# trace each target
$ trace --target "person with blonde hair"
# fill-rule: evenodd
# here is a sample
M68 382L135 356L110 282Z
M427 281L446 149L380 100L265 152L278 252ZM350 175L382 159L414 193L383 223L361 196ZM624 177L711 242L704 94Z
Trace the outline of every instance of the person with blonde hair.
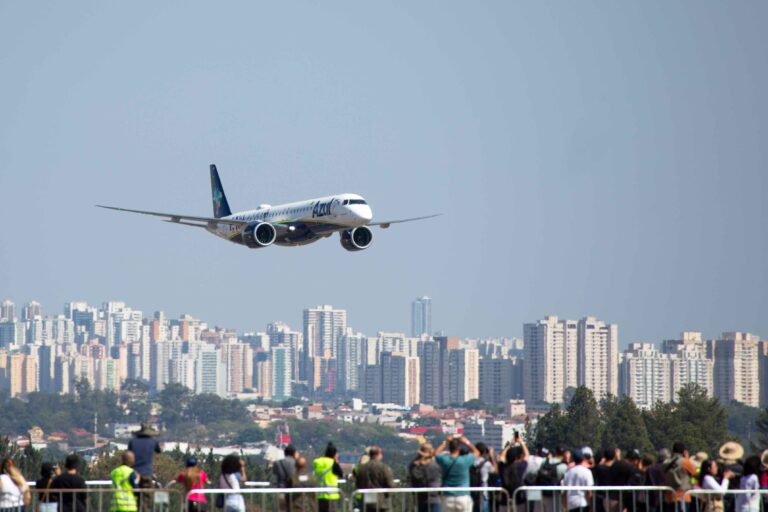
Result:
M28 484L18 469L10 458L4 458L0 464L0 511L4 512L12 510L16 512L24 512L31 499L31 495Z

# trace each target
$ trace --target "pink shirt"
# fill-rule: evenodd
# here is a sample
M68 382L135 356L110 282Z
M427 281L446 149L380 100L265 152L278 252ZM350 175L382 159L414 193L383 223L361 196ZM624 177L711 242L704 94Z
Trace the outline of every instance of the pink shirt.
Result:
M208 479L207 475L204 470L200 470L200 474L199 478L197 482L193 483L191 490L204 489L205 483ZM197 493L189 496L189 501L205 503L207 502L205 495L201 493ZM185 475L186 474L182 473L177 476L176 481L184 486L185 479Z

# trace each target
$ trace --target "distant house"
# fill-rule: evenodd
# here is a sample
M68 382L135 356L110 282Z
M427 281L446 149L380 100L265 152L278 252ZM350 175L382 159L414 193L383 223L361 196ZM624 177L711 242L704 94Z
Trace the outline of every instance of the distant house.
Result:
M42 428L38 426L34 426L28 430L28 436L31 443L34 444L45 443L45 437L44 432Z

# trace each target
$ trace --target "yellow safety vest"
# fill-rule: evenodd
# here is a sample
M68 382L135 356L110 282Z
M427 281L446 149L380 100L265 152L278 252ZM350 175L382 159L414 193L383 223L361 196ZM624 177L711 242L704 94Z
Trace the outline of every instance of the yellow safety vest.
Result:
M325 487L338 488L338 478L333 472L333 466L335 462L334 458L325 457L321 457L313 460L313 467L317 482L319 487ZM340 498L339 493L322 493L317 496L318 499L327 500L339 500Z
M136 497L133 492L133 487L130 481L131 475L134 471L130 466L122 465L111 472L112 487L115 491L112 498L112 512L137 512L137 507Z

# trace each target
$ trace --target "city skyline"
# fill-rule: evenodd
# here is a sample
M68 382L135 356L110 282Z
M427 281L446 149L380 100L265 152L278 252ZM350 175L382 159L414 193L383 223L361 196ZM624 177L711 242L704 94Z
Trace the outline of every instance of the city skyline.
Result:
M748 332L723 332L716 338L703 339L701 332L682 332L680 337L663 339L659 346L651 343L632 343L626 351L619 351L619 326L589 315L576 320L549 316L523 325L523 338L469 338L421 333L417 336L379 330L374 336L354 330L347 311L327 304L303 309L301 330L280 321L268 323L266 329L241 333L186 314L171 319L161 310L148 315L124 302L103 302L99 307L83 302L66 302L62 314L46 311L40 302L31 302L20 308L8 298L0 303L0 390L21 398L32 392L71 393L82 378L98 390L119 390L127 379L146 381L155 394L171 384L179 384L197 393L213 393L219 396L284 400L293 397L335 401L356 398L369 403L391 403L401 406L462 404L482 397L499 406L521 398L529 408L566 401L569 391L584 385L600 400L612 396L630 396L640 407L649 408L657 401L672 401L679 390L691 383L703 387L710 396L755 407L768 403L768 341ZM425 296L411 303L420 306L413 317L422 320Z
M755 332L742 328L719 328L712 332L707 332L694 327L682 327L674 332L668 333L657 339L646 337L635 339L629 339L623 334L619 339L618 348L623 351L629 349L631 344L650 343L659 347L666 341L682 333L693 332L700 333L704 339L713 339L725 332ZM320 308L331 305L328 301L320 301L314 306L303 305L291 320L286 320L285 315L281 318L265 319L257 325L242 328L206 320L207 323L216 328L231 329L240 334L263 331L266 325L285 323L289 326L302 326L303 311L307 309ZM14 304L17 315L17 319L21 319L21 313L27 305L33 304L42 309L45 316L63 314L68 304L81 303L98 306L112 302L130 304L127 300L65 301L60 313L51 313L46 311L44 302L32 299L22 303L5 296L0 303L0 320L3 320L4 304L7 300ZM442 329L434 329L430 335L447 335L470 339L482 339L505 338L524 339L525 325L531 321L528 319L522 323L514 333L499 333L485 336L471 333L467 335L448 332ZM357 331L363 333L394 332L413 337L410 328L395 329L390 326L380 326L369 329L361 329L355 321L351 326ZM407 318L407 325L413 326L413 308L416 301L425 298L429 299L429 309L431 318L432 297L419 296L403 306L403 318ZM589 313L566 315L544 312L533 317L543 318L552 317L561 319L572 318L579 319L600 316ZM181 318L187 314L195 318L202 318L208 315L182 311L175 316L171 315L167 318ZM167 313L170 309L163 307L156 309L140 307L135 308L143 312L158 312ZM348 312L352 311L351 317L356 317L356 310L341 305L332 307ZM761 339L768 339L768 335L764 336L759 333L754 333ZM610 323L618 325L619 321Z

